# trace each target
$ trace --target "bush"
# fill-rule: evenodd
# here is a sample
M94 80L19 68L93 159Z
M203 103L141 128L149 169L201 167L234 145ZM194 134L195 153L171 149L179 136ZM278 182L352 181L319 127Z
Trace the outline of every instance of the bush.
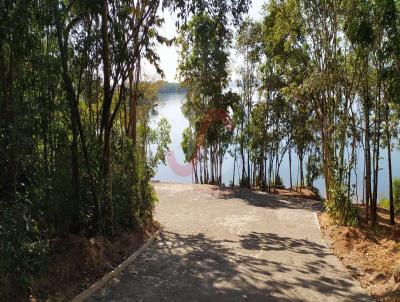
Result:
M284 186L282 178L281 179L280 175L278 175L275 180L275 185L278 186Z
M358 219L357 212L353 205L350 197L348 196L346 187L334 181L330 191L331 196L330 200L326 200L324 204L326 211L332 220L338 225L353 226L358 223Z
M399 211L400 209L400 178L395 178L393 181L393 194L395 209L395 211Z
M393 197L394 201L395 211L396 212L400 210L400 180L399 178L395 178L393 181ZM380 206L388 210L390 209L390 200L387 198L381 198L379 202Z
M390 206L390 200L386 198L381 198L379 202L379 205L384 208L389 210Z

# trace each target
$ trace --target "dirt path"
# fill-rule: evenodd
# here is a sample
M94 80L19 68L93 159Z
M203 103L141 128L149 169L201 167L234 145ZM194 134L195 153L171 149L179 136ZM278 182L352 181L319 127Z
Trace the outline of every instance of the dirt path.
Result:
M212 186L203 186L157 183L156 188L160 201L156 210L156 217L165 227L163 236L117 279L93 297L91 301L166 301L170 302L221 301L371 301L357 283L344 268L336 257L331 254L322 241L315 214L319 209L319 203L315 201L288 198L242 190L220 190Z

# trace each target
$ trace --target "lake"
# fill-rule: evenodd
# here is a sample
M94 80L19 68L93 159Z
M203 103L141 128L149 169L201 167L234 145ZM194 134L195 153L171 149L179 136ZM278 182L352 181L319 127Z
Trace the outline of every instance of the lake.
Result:
M160 118L165 117L171 125L171 142L170 149L173 153L172 154L173 161L169 160L169 165L160 164L154 180L169 182L186 183L192 183L192 179L189 166L184 163L184 154L181 147L182 133L185 128L189 125L188 120L182 115L181 108L182 103L185 99L185 94L164 94L160 96L160 104L157 109L158 114L152 118L155 124ZM388 176L386 150L381 150L381 169L379 173L378 191L378 198L388 197ZM232 181L233 169L233 159L227 152L223 162L223 174L222 181L225 185L229 185ZM363 152L360 148L358 151L359 156L357 169L358 179L358 199L362 200L362 194L363 156ZM283 160L280 171L280 175L285 185L289 186L289 164L288 155L286 154ZM400 153L397 149L392 153L393 177L400 177L400 171L399 167L400 161ZM297 178L297 167L298 163L296 155L292 151L292 176L295 185ZM323 178L319 178L314 184L320 191L321 195L325 195L325 191ZM235 175L235 183L238 183L238 174ZM236 165L236 171L240 171L241 166L239 162L239 169ZM351 181L355 182L355 176Z

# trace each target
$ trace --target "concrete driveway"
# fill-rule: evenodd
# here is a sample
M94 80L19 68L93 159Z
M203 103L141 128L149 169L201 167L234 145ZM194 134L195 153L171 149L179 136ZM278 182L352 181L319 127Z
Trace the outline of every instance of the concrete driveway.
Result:
M194 301L334 301L372 301L361 287L349 274L336 257L332 255L322 241L315 213L320 210L320 202L275 196L243 189L231 190L209 186L156 183L155 186L160 200L156 209L156 217L164 226L164 232L160 239L141 256L121 275L93 297L90 301L176 301L189 302Z

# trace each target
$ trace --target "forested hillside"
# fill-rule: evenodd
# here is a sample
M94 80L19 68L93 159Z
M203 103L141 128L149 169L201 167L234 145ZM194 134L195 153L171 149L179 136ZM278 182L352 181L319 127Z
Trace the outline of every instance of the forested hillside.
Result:
M158 90L159 94L167 94L182 93L186 93L186 89L182 87L183 86L179 83L173 83L164 81L160 81L159 84L160 86Z

